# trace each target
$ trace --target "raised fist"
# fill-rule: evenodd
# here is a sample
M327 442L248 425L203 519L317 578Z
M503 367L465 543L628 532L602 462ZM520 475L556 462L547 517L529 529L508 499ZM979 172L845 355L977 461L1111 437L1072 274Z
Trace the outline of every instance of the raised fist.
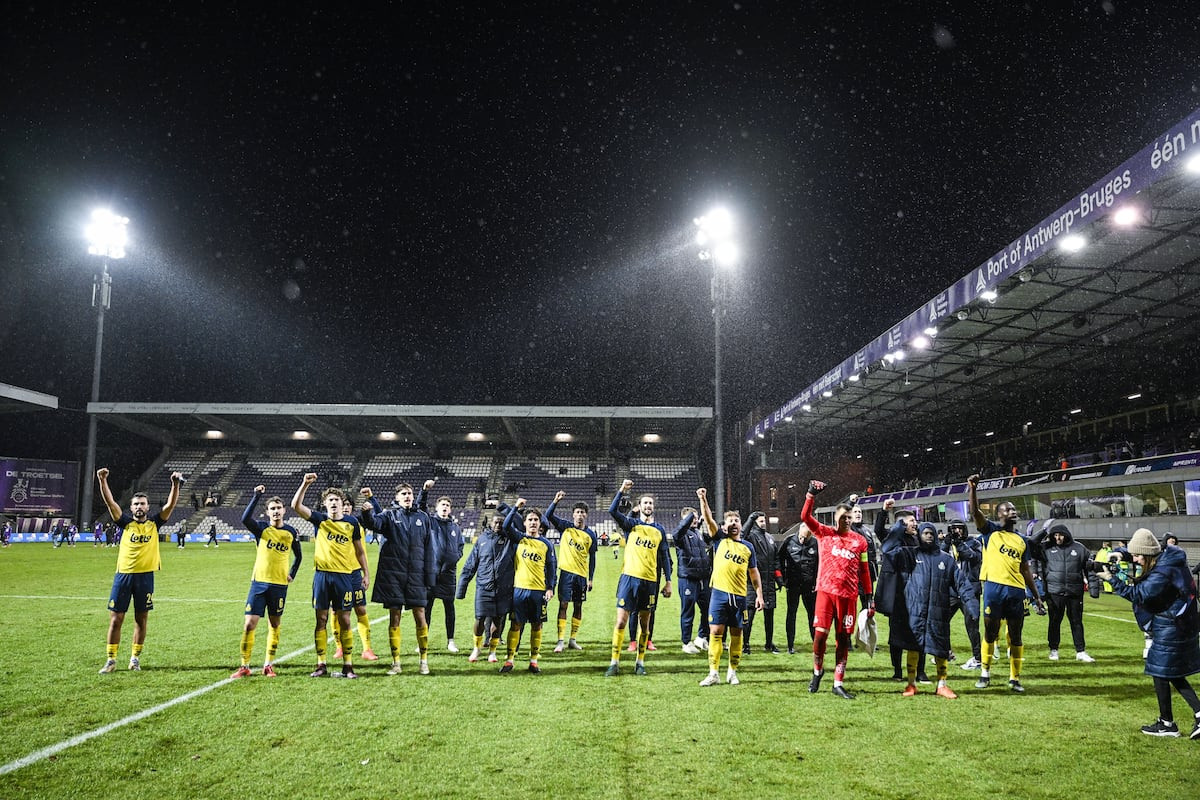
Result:
M104 481L109 477L110 471L108 468L101 468L97 470L96 475L99 480Z
M303 478L303 484L310 485L316 482L318 476L315 472L310 472L305 474Z
M855 505L858 501L859 497L856 493L850 495L848 499L850 505Z
M181 472L176 471L176 472L171 473L170 479L175 483L182 483L183 479L183 476Z
M426 492L434 487L435 481L432 479L424 481L423 488Z
M980 475L978 473L974 473L967 477L967 482L972 488L976 487L980 479Z
M889 496L884 502L883 507L885 511L890 510L895 506L895 499Z
M808 493L814 496L814 497L826 488L826 483L821 481L811 480L807 489Z
M554 499L554 503L559 503L566 495L565 491L560 490L555 494Z
M525 506L526 502L526 498L518 498L515 504L515 508L521 509Z
M696 490L696 494L698 498L702 500L706 499L706 495L707 493L706 488L701 487Z
M370 499L369 498L373 497L373 490L369 487L362 487L359 492L360 496Z
M255 486L253 492L256 494L261 494L265 493L265 485L259 485Z
M622 483L620 492L624 493L627 492L632 488L633 484L632 480L626 478Z

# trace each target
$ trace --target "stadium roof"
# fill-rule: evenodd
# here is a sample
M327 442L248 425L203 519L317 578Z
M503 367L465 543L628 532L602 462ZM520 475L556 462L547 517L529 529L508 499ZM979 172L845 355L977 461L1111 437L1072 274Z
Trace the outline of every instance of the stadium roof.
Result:
M4 383L0 383L0 413L26 412L40 410L55 410L59 408L59 402L57 397L30 390Z
M641 449L683 452L696 450L712 424L712 409L707 407L349 405L337 404L149 403L125 402L89 403L88 411L108 423L167 445L196 440L231 439L253 446L294 444L303 440L311 445L341 448L373 444L391 447L413 446L432 453L479 448L483 453L495 449L514 452L580 449L586 452Z
M1135 155L825 375L749 429L751 441L774 432L884 436L911 443L916 438L935 446L985 436L984 424L1015 436L1026 421L1044 429L1079 419L1105 416L1137 405L1144 407L1194 397L1200 374L1195 360L1200 306L1200 113L1199 109Z

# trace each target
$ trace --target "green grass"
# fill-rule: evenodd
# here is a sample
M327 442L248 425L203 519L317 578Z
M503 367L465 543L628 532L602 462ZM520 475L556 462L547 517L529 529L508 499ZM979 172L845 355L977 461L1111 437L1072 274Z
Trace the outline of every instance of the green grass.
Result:
M1065 624L1066 660L1046 661L1044 617L1028 621L1024 697L1002 688L974 691L972 674L950 665L957 701L936 699L927 686L914 700L901 698L885 655L851 655L847 685L859 695L853 703L807 692L810 656L755 653L742 663L742 686L697 687L707 661L678 650L678 600L663 600L655 636L662 649L647 658L650 676L635 679L627 653L622 677L605 679L618 563L602 552L580 637L586 652L553 655L554 622L548 623L540 678L521 673L500 677L491 664L468 664L472 603L458 603L458 656L447 654L440 605L431 628L431 676L416 675L415 639L408 614L403 629L405 674L386 677L386 626L373 625L374 644L385 660L360 666L361 681L311 680L311 651L282 664L276 681L257 677L235 682L0 777L0 797L494 797L654 798L698 795L780 797L1082 797L1096 794L1100 773L1106 795L1144 788L1149 764L1157 797L1192 797L1200 742L1143 737L1137 729L1157 716L1150 680L1141 673L1141 639L1125 602L1109 597L1086 602L1089 650L1099 661L1089 666L1073 661ZM21 545L0 551L0 588L9 633L0 691L0 750L4 763L221 680L236 666L243 604L254 553L249 545L226 545L218 549L165 547L141 674L126 672L133 615L127 621L117 673L100 677L114 550ZM308 597L312 560L306 560L284 616L281 655L311 646L312 618ZM953 641L959 653L970 653L958 619ZM266 641L265 622L256 641L254 664L260 664ZM1176 697L1176 714L1186 734L1189 713ZM1008 662L1001 660L995 673L1003 686ZM783 639L780 609L776 640Z

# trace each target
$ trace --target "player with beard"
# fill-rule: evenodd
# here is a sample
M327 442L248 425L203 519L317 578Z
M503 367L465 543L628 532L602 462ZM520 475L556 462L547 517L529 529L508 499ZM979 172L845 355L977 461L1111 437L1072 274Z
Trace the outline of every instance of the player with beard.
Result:
M737 671L742 653L743 630L748 626L748 607L747 584L752 585L755 592L754 608L761 610L764 602L760 575L757 564L755 548L743 542L740 516L737 511L729 510L724 513L724 529L718 526L707 503L705 488L699 488L697 492L703 518L715 547L708 613L710 633L709 660L710 669L707 677L700 682L700 686L712 686L720 683L719 669L725 629L729 627L729 665L726 675L726 682L731 685L739 685Z

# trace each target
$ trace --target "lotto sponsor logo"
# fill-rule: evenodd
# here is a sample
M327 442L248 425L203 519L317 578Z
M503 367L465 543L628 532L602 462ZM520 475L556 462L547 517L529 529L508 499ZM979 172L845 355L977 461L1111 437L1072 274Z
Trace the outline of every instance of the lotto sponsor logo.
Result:
M841 547L835 546L831 548L831 554L839 557L853 560L857 558L857 554L851 550Z
M724 559L728 560L740 565L745 565L748 561L748 559L741 555L725 551L723 554Z

